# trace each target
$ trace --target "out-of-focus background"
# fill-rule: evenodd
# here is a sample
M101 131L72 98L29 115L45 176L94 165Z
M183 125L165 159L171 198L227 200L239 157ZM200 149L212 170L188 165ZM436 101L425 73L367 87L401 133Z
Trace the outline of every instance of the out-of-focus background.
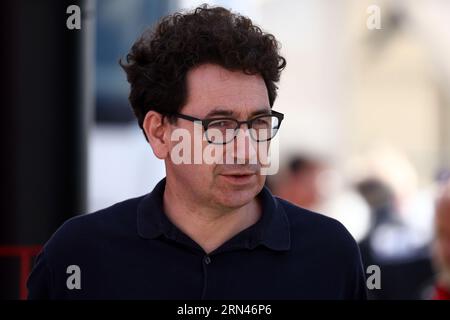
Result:
M291 0L203 1L181 0L83 0L75 1L6 1L2 13L2 66L2 137L7 142L3 156L2 177L6 191L2 193L0 220L0 298L17 299L26 296L24 282L39 248L65 220L76 215L92 212L128 198L148 193L165 174L162 162L156 159L137 125L127 99L129 86L117 60L124 57L137 37L162 16L180 9L192 9L204 2L223 6L250 17L264 30L274 34L280 42L287 64L279 85L279 94L274 109L284 113L285 119L278 137L280 144L280 172L268 179L267 184L273 193L303 207L334 217L343 223L359 243L365 267L375 264L381 267L382 288L368 291L372 299L432 299L438 268L433 263L435 201L443 184L450 178L450 2L443 0L365 1ZM67 6L77 4L82 12L81 30L66 29Z

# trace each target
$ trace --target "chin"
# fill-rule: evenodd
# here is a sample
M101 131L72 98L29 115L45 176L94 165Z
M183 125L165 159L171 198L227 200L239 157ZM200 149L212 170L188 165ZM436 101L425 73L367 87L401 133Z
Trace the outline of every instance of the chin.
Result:
M245 189L219 190L216 196L217 202L221 205L225 207L234 208L238 208L244 206L252 201L258 194L260 189L256 186Z

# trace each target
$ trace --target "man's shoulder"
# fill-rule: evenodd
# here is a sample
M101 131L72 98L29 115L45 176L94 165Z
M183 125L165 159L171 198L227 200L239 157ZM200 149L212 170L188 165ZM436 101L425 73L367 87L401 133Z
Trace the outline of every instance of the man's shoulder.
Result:
M99 245L103 242L115 237L126 237L136 234L136 214L139 203L146 196L142 196L122 201L100 210L94 212L73 217L64 222L51 237L45 246L46 251L50 251L59 252L66 249L74 249L81 246L98 244Z
M335 288L339 288L341 298L346 299L367 299L365 280L365 276L361 261L361 257L358 245L352 236L344 226L338 221L332 218L297 206L284 200L277 198L278 205L282 206L289 222L290 226L291 248L291 255L298 264L310 268L311 273L315 273L326 279L325 283L334 283Z
M316 229L332 231L340 233L348 233L347 229L343 226L340 222L333 218L320 213L315 212L298 206L286 200L276 197L277 202L281 205L285 212L287 216L292 228L299 229Z
M290 226L291 239L292 245L302 246L310 244L317 248L322 248L328 250L332 250L336 252L354 255L358 247L356 242L353 237L342 223L333 218L298 206L276 196L277 203L284 209Z

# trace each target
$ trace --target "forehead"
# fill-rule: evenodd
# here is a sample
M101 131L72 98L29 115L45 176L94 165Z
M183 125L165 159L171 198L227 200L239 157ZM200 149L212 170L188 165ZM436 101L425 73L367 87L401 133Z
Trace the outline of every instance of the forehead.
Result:
M239 71L230 71L214 64L205 64L189 71L187 75L187 102L182 111L188 113L199 116L205 115L213 109L230 110L236 115L242 115L249 114L257 110L265 109L270 110L266 85L263 79L260 75L247 75Z

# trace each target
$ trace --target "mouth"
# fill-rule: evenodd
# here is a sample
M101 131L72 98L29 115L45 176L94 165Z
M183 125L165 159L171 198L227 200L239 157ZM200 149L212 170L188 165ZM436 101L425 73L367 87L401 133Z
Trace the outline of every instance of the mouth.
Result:
M229 183L238 185L247 184L253 181L251 180L257 175L254 173L236 173L230 174L226 173L228 174L222 174L221 177L222 177L229 182Z

